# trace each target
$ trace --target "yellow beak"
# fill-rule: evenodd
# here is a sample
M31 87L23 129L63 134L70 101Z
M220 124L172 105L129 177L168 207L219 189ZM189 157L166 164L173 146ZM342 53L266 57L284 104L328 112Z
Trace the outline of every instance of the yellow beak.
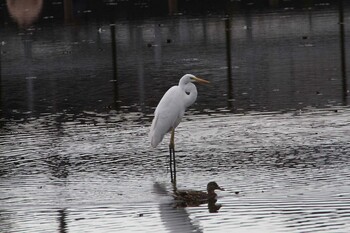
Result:
M196 82L203 84L209 84L210 82L206 80L196 77L193 78L195 83Z

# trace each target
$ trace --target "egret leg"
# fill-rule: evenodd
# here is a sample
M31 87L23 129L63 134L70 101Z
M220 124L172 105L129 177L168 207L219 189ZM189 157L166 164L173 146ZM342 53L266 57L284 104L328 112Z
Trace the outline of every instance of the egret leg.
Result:
M173 182L173 177L172 162L172 152L173 150L170 144L169 145L169 164L171 179L172 184Z
M175 185L176 183L176 167L175 152L175 148L173 148L173 173L174 179L173 177L174 183Z
M172 183L176 184L176 169L175 152L175 148L174 137L175 131L174 127L171 131L171 135L169 147L170 155L170 163L171 181Z

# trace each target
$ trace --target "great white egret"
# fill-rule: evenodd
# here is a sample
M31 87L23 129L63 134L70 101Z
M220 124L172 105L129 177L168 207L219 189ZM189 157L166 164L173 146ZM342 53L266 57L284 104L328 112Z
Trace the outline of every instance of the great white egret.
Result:
M149 134L151 142L152 147L156 147L162 141L165 134L171 131L170 145L169 143L170 161L171 182L176 182L176 170L174 140L175 129L179 124L185 112L186 108L193 104L196 100L197 96L197 87L192 83L201 83L205 84L210 83L203 79L197 77L191 74L185 74L180 80L178 86L172 86L164 95L160 101L154 113L154 119L153 119Z

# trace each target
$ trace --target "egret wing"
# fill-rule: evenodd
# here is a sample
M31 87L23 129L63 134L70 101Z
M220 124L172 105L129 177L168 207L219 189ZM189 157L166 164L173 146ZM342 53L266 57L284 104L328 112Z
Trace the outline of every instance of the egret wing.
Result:
M152 124L150 134L151 144L154 148L161 142L165 134L171 130L172 128L176 128L180 122L183 115L184 115L185 109L184 105L181 102L182 98L181 93L178 86L174 86L168 90L162 98L157 107L155 111L155 115Z

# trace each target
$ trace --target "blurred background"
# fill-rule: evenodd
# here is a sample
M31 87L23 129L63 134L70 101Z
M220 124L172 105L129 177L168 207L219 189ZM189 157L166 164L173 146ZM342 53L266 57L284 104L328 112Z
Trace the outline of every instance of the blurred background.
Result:
M72 1L31 1L10 0L0 1L1 45L1 119L25 118L45 113L62 112L79 113L84 111L107 112L111 110L139 112L143 114L151 114L162 95L170 86L175 85L183 74L191 73L212 81L210 87L199 87L199 98L196 105L192 107L194 112L217 111L225 110L237 113L253 111L286 111L312 107L347 105L348 95L347 69L349 34L344 26L349 18L346 13L349 5L346 1L323 1L319 0L291 1L283 0L255 1L251 0L231 1L174 1L147 0L141 1Z

